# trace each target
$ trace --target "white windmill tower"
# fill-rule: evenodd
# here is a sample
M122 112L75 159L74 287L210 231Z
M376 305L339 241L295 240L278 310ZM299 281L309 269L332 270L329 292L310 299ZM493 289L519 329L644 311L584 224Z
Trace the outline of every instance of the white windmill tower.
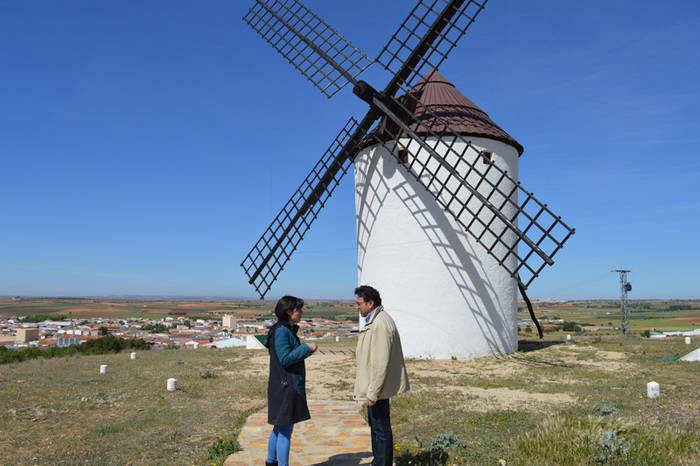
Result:
M424 185L434 174L427 171L422 175L422 184L400 165L410 166L409 154L402 152L398 159L382 144L374 141L393 139L385 130L386 122L382 121L366 140L373 144L362 149L354 160L355 173L358 250L358 283L370 284L380 290L383 302L401 330L404 353L411 358L469 358L493 354L507 354L517 350L517 282L451 215L442 209ZM433 71L428 82L420 81L415 90L419 103L443 118L455 132L471 142L473 149L466 154L477 168L495 164L516 181L519 157L523 147L498 126L477 106L463 95L439 73ZM488 196L490 185L478 182L482 175L473 173L473 185L481 187L481 195ZM485 225L494 216L487 208L477 213ZM515 204L504 207L503 212L510 218L515 212ZM444 170L436 180L443 184L449 174ZM511 248L517 237L511 234L507 240ZM459 196L461 202L467 202L467 190ZM515 266L515 256L510 256L510 268ZM427 136L419 127L415 134ZM410 147L408 138L402 143Z
M524 291L574 232L517 182L517 159L523 148L436 71L485 5L486 0L420 0L375 60L394 75L381 92L356 77L373 62L297 0L258 0L243 19L330 98L350 81L354 93L371 107L359 123L352 117L242 262L245 272L262 299L278 276L353 161L355 166L358 243L358 275L361 284L369 284L379 289L400 330L405 354L410 357L463 358L516 351L516 290Z

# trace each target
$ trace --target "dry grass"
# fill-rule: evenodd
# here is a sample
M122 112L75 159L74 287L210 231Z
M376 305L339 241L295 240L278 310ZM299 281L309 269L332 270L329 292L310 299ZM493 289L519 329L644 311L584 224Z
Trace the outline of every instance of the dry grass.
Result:
M183 464L204 463L207 448L218 435L231 431L239 416L251 409L260 409L264 404L265 388L263 379L234 376L246 366L250 355L241 350L162 350L139 352L137 360L130 360L128 353L28 361L23 363L3 366L0 378L0 423L2 431L0 449L0 464ZM178 379L179 390L173 392L166 391L166 380L171 377ZM99 364L109 365L107 375L99 375ZM230 372L231 376L217 376L224 370Z
M678 341L657 341L639 338L605 337L576 337L572 343L564 343L563 336L548 335L549 342L522 345L533 350L501 358L487 358L471 361L410 361L413 390L410 394L397 398L393 405L395 433L398 440L398 464L421 464L437 434L453 434L467 445L452 452L448 460L456 464L496 464L502 459L511 464L700 464L700 406L697 388L700 384L699 363L658 360L660 356L681 355L694 349ZM602 435L611 431L629 447L626 454L623 448L606 453ZM662 385L662 398L653 400L646 398L646 383L652 379Z
M392 401L392 412L398 463L422 459L439 433L442 439L460 439L466 446L450 450L450 461L457 464L494 464L504 458L508 464L596 464L596 455L601 455L600 436L610 431L634 445L632 460L648 464L700 464L700 417L699 408L700 364L657 360L661 356L684 354L693 349L681 342L615 337L577 338L570 345L559 341L563 337L549 335L550 343L531 342L525 351L510 356L466 361L407 361L413 391ZM231 437L245 414L264 407L268 358L265 351L201 349L197 350L142 351L134 362L125 354L37 360L3 366L0 372L0 464L209 464L206 452L219 435ZM354 339L318 341L321 351L307 360L307 388L311 399L350 399L354 373ZM653 379L661 384L662 398L653 401L644 396L646 383ZM169 393L164 388L168 377L178 378L179 390ZM108 375L99 376L99 364L109 364ZM613 451L609 465L624 459Z

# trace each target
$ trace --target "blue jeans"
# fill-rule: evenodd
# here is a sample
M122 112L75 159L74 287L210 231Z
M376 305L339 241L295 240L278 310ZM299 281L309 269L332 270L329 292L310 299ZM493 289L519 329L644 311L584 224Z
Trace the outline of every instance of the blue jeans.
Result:
M275 425L271 433L268 442L268 453L267 462L272 462L277 461L280 466L288 466L289 462L290 443L294 425L280 426Z
M372 406L368 406L368 418L371 431L372 452L374 456L372 466L391 466L393 462L393 435L390 420L390 403L388 399L379 400Z

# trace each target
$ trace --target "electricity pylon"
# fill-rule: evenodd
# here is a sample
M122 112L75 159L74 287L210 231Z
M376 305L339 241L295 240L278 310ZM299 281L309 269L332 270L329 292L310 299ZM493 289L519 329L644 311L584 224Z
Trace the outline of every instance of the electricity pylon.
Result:
M619 273L620 278L621 300L621 311L622 315L621 320L621 329L624 336L629 336L630 332L629 325L629 318L628 299L627 294L632 288L631 284L627 280L627 274L630 270L617 269L612 271Z

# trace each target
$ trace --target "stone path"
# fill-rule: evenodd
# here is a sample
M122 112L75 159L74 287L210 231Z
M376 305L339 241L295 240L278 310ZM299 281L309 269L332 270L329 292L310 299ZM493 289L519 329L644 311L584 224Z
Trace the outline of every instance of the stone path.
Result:
M371 442L369 428L361 416L359 405L354 402L334 401L309 401L310 420L295 425L291 443L290 464L302 466L315 465L342 465L346 466L371 463ZM256 466L263 465L267 455L267 443L271 428L267 423L267 408L255 413L248 418L239 436L239 441L243 450L229 456L223 466Z

